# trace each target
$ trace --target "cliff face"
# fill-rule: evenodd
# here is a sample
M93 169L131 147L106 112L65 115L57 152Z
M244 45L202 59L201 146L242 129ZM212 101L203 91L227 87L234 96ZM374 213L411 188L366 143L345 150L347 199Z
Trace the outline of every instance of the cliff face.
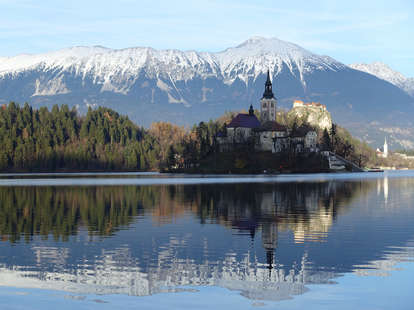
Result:
M308 123L312 126L318 127L324 129L330 130L332 126L332 120L331 115L328 111L324 106L319 105L305 104L307 105L294 106L288 113L289 117L296 117Z

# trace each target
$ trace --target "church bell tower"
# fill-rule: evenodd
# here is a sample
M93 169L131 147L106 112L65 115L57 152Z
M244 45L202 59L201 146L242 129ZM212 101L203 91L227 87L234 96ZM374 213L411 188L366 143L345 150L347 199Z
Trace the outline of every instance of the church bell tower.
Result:
M276 109L277 101L274 96L272 89L272 82L271 82L269 70L268 69L267 75L267 79L265 85L265 90L262 97L261 102L260 118L262 123L269 121L276 121Z

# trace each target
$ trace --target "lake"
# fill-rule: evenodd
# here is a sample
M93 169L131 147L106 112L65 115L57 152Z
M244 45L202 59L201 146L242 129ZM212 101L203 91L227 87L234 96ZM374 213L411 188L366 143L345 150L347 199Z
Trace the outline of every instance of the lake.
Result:
M221 176L191 175L171 175L151 173L0 174L0 309L231 309L414 309L414 171L387 171L383 173L359 173L337 174Z

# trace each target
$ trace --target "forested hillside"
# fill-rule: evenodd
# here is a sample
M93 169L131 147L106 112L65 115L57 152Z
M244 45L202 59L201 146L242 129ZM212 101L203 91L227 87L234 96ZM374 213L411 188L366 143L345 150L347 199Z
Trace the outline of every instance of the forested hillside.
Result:
M106 108L90 109L85 117L80 117L74 109L70 110L66 105L59 107L55 105L50 112L46 107L35 110L26 103L22 108L13 102L8 105L3 105L0 111L0 142L2 147L0 151L0 170L26 171L31 170L55 170L59 169L76 170L112 169L121 170L131 169L138 170L154 169L157 165L157 154L159 150L159 146L156 140L142 128L135 125L126 117Z

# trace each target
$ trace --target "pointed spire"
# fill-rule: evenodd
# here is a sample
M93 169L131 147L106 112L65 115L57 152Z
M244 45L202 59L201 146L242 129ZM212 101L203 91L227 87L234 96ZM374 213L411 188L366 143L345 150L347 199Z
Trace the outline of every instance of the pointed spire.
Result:
M388 156L388 147L386 138L385 136L385 140L383 148L383 157L387 158Z
M268 70L267 73L267 79L265 83L265 90L263 94L263 98L270 99L274 98L274 95L272 91L272 83L270 77L270 70Z
M272 83L271 82L270 75L270 71L268 68L267 74L267 78L265 86L266 85L271 85Z
M250 105L249 112L249 116L253 116L254 114L254 110L252 105Z

